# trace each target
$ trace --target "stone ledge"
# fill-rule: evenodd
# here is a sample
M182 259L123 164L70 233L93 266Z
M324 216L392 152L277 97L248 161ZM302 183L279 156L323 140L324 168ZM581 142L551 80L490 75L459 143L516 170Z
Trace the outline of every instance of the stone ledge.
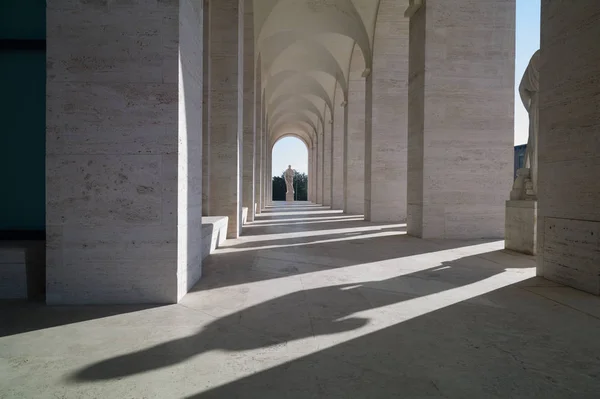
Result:
M225 240L227 236L228 217L224 216L202 216L202 259L204 259L218 248Z
M536 225L537 223L537 201L523 200L510 200L506 202L505 225L505 248L514 251L529 255L536 255L537 237Z

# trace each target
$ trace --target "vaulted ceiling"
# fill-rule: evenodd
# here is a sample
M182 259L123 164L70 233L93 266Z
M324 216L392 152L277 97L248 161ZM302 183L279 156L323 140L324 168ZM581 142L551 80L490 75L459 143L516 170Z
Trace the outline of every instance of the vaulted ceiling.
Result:
M323 126L328 124L333 112L346 98L351 58L355 45L363 55L360 65L364 69L371 64L373 36L380 0L254 0L254 14L258 67L261 73L272 143L284 135L297 135L310 145L316 140L315 131L323 132Z

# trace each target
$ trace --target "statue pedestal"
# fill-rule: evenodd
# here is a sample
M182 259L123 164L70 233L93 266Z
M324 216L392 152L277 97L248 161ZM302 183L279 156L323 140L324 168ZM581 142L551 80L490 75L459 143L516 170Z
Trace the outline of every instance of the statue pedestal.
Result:
M294 200L294 193L286 193L286 202L293 202Z
M537 236L536 232L537 212L537 201L533 200L508 200L506 204L505 231L505 248L511 250L522 253L532 255L536 255L536 246Z

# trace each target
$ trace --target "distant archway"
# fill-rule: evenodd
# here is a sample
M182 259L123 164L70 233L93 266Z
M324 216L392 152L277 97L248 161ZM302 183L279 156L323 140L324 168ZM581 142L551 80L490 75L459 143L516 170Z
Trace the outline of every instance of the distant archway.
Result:
M295 200L300 201L308 201L308 146L305 140L293 134L284 134L276 140L272 147L272 198L273 201L285 201L286 197L286 186L283 174L290 165L296 172L294 179Z

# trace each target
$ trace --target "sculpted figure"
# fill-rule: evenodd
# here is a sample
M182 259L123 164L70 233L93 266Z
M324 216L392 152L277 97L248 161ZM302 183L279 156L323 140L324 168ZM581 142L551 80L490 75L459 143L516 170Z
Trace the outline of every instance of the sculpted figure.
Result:
M294 178L295 172L291 167L291 165L288 165L288 169L285 171L284 178L285 176L286 190L287 188L286 194L294 194L293 182Z
M519 86L519 93L522 102L529 115L529 133L525 158L525 167L517 171L517 176L511 194L511 199L519 200L526 199L537 199L537 150L539 123L539 49L533 55L526 69Z

